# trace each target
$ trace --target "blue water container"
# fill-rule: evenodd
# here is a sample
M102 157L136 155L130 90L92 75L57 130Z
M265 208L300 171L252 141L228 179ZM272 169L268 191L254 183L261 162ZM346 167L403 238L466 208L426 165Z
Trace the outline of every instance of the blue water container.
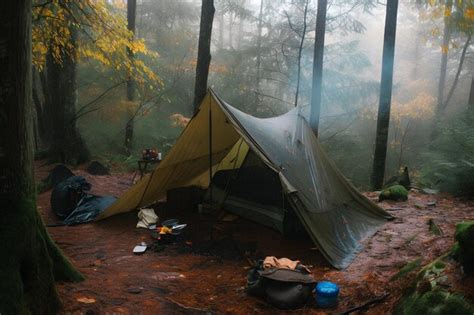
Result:
M317 283L315 290L316 298L317 305L322 308L328 308L335 307L337 304L339 291L339 287L334 283L327 281L322 281Z

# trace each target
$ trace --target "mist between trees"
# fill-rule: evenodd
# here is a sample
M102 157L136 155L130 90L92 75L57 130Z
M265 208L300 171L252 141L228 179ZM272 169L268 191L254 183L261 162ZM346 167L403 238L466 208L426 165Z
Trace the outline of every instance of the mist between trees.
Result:
M134 27L127 27L127 1L98 1L85 9L96 12L86 18L80 14L79 8L67 9L36 5L34 12L33 31L34 83L37 99L37 152L49 148L54 138L48 131L48 122L40 118L48 111L47 73L56 63L67 64L68 56L72 56L77 65L76 88L77 98L69 117L77 126L76 145L84 143L91 155L110 163L133 166L143 147L156 147L166 154L193 112L194 83L200 21L201 1L175 1L137 0ZM474 119L472 114L473 98L471 90L474 52L471 37L473 29L474 10L468 2L410 1L399 2L391 112L386 169L386 177L395 174L401 166L407 166L421 184L452 190L466 182L457 173L474 174ZM317 2L308 0L279 1L259 0L215 0L208 85L233 106L258 117L270 117L284 113L298 104L308 117L311 98L313 57ZM322 143L345 175L359 188L368 189L372 166L379 95L384 26L385 5L371 0L328 1L324 58L321 114L319 134ZM52 23L48 10L53 14L70 14L77 32ZM58 41L59 50L48 60L48 48L41 45L45 40ZM46 24L50 29L59 28L57 37L45 34ZM134 82L136 93L130 97L130 82ZM80 162L81 156L75 155L71 160Z

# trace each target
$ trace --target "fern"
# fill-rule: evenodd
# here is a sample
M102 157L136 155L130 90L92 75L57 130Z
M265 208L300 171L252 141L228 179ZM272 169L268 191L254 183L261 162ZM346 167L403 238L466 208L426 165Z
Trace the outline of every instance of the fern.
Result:
M433 142L432 149L426 156L427 163L422 171L422 181L430 186L438 188L443 191L450 192L457 196L470 197L474 197L474 110L470 109L441 128L438 138Z

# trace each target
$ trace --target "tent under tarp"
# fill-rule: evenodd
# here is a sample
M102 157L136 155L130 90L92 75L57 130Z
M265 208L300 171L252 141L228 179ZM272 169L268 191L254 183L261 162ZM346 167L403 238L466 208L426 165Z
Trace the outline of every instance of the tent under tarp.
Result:
M270 227L284 234L288 234L288 230L285 223L285 217L288 212L292 210L285 200L285 195L278 174L264 164L258 156L250 150L248 146L240 140L234 147L224 160L218 166L213 176L212 183L207 192L205 198L206 202L210 203L235 214ZM228 168L226 164L226 159L230 157L230 161L235 160L231 157L238 157L243 155L242 161L237 164L235 168Z
M346 268L361 249L360 240L372 235L391 216L360 193L338 170L325 153L298 107L281 116L262 119L243 113L220 99L213 91L209 90L198 111L185 128L174 146L154 171L146 176L121 196L118 201L105 210L99 219L152 204L165 197L168 190L181 187L196 186L207 188L215 179L216 183L211 186L218 196L211 198L222 204L237 204L239 213L268 225L274 224L263 221L273 216L277 225L284 221L285 209L291 208L325 258L336 268ZM267 196L264 189L267 184L280 191L280 196L275 195L275 199L282 198L282 206L271 202L271 197ZM257 194L237 189L239 180L262 190L261 199ZM247 163L249 157L258 160L260 164ZM260 167L259 171L252 170L247 167ZM262 215L255 214L255 210L263 210ZM251 171L247 176L240 171ZM284 226L274 226L282 231Z

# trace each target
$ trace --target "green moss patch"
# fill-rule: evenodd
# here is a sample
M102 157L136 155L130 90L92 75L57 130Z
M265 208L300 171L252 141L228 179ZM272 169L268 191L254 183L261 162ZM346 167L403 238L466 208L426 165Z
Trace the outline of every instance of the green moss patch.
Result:
M474 221L466 221L457 224L456 228L455 239L457 240L458 244L455 255L456 260L458 260L462 265L465 273L470 275L474 275Z
M428 314L451 315L471 315L474 310L473 306L460 295L454 294L441 290L436 290L423 293L415 292L405 297L395 310L395 314L412 315Z
M395 185L385 189L380 193L379 197L379 201L389 200L398 201L406 201L408 198L408 190L404 187L401 185Z

